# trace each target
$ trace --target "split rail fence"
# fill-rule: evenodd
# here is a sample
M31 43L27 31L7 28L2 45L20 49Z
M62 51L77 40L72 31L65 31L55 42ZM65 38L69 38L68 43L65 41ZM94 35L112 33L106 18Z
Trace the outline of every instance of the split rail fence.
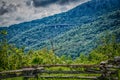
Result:
M91 80L89 79L96 80L120 80L120 57L118 57L120 56L116 57L112 60L103 61L98 65L90 65L86 64L88 65L72 64L60 64L46 65L42 65L25 67L21 69L17 70L13 70L0 72L0 80L7 79L7 78L24 77L24 80L28 80L30 78L35 78L37 79L42 78L40 79L44 78L47 79L51 78L68 79L68 78L73 79L71 78L78 79L87 79ZM57 68L58 67L66 67L71 69L69 70L52 70L48 69L51 68L53 67ZM88 75L83 75L83 74L87 74ZM58 74L63 74L61 75Z

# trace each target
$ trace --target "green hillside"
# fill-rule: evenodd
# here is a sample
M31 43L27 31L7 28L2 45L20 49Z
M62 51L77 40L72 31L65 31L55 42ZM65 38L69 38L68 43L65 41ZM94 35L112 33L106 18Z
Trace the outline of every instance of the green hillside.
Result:
M99 42L99 41L101 38L101 36L105 35L108 31L108 34L114 34L112 33L116 34L118 42L119 41L120 41L119 37L120 33L120 10L116 10L118 11L114 11L107 14L105 14L101 16L100 16L95 20L91 22L86 24L82 24L81 26L77 26L68 31L64 32L63 34L59 35L51 40L53 43L53 44L55 51L56 54L61 56L64 55L72 55L70 56L75 57L79 56L80 53L86 53L90 52L90 51L98 46ZM41 42L38 44L34 46L31 46L31 48L37 46L39 50L39 46L43 44L46 44L48 48L51 47L52 49L50 42L50 40L46 40L46 41ZM50 44L47 44L48 43Z

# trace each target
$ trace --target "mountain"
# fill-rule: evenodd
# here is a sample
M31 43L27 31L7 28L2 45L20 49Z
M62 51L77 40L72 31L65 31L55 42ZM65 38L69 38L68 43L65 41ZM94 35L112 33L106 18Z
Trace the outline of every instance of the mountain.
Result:
M91 51L93 49L98 46L97 42L100 38L101 36L105 34L106 31L109 31L111 33L115 33L117 36L118 41L119 41L120 27L120 0L91 0L91 1L84 3L83 4L76 7L75 8L63 13L47 17L40 19L34 20L29 22L25 22L20 24L11 25L11 26L5 28L8 32L9 33L7 37L8 38L8 42L14 44L19 47L24 45L26 50L33 49L49 48L48 49L54 48L55 52L58 56L65 55L69 55L73 57L74 58L78 56L79 56L80 53L87 53ZM3 29L2 26L0 29Z

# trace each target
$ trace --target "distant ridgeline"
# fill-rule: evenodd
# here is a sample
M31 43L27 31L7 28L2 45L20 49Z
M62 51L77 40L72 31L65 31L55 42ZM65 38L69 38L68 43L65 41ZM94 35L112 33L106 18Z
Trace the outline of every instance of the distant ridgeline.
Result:
M89 52L98 46L99 42L101 36L106 34L106 32L110 33L111 34L115 34L117 38L117 41L120 41L120 0L92 0L76 7L75 8L63 13L47 17L40 19L13 25L12 25L7 28L3 27L8 31L8 37L7 35L8 42L14 44L19 47L24 46L26 50L35 49L43 49L41 48L53 49L58 56L65 55L69 55L74 58L80 55L80 53L84 53L85 54ZM1 26L0 30L3 29Z

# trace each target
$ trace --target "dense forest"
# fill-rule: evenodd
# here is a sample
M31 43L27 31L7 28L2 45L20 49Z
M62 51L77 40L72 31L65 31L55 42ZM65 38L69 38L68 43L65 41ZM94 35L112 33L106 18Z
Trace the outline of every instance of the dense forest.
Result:
M49 50L46 48L44 48L40 50L32 50L26 51L25 52L24 47L19 48L12 44L9 44L7 41L6 36L8 33L4 30L0 32L1 37L0 42L0 71L6 70L10 70L19 69L23 67L24 66L38 65L43 64L89 64L87 63L92 64L98 64L102 61L106 60L111 59L116 56L120 56L119 51L120 53L120 44L118 41L117 43L116 36L113 34L106 34L105 36L101 36L101 40L99 42L99 46L90 52L89 54L85 55L84 53L80 53L80 56L76 57L78 58L73 59L71 56L67 55L68 56L64 55L60 56L55 55L53 50Z

